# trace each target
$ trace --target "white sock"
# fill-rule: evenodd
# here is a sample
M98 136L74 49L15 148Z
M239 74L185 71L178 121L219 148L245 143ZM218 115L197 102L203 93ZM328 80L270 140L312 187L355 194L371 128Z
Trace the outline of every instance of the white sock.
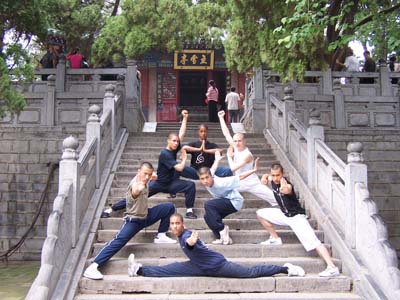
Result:
M157 235L158 238L161 238L166 236L166 233L165 232L161 233L159 232Z
M187 208L187 213L192 212L193 212L193 209L191 208Z
M98 268L98 264L94 262L88 267L92 267L97 269Z
M105 208L104 212L110 214L112 213L112 208L110 207L106 209Z

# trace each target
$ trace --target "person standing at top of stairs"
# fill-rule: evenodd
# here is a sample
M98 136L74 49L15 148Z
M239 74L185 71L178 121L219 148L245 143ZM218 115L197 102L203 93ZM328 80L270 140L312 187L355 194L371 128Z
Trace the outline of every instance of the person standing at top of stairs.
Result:
M149 191L148 184L152 177L154 167L148 162L143 162L140 167L137 174L129 184L126 196L126 213L122 227L115 237L104 246L95 258L93 262L84 272L83 276L92 279L102 279L103 275L97 268L105 263L115 254L134 236L142 229L151 225L161 220L158 230L158 234L154 240L155 243L176 243L176 240L171 239L166 235L169 225L169 218L175 211L175 207L172 203L168 202L157 205L148 209L148 195Z
M216 239L212 244L222 244L227 245L233 243L229 235L229 227L223 223L223 218L231 214L239 211L243 205L244 199L237 189L240 185L240 181L244 179L258 171L258 164L259 158L255 159L255 164L253 169L242 173L239 175L222 178L214 175L219 162L222 158L221 154L217 151L215 154L215 161L211 169L207 167L201 167L198 172L200 180L203 186L205 186L208 192L212 195L213 199L206 201L204 206L205 210L204 218L207 224L213 232Z
M167 144L166 148L162 149L159 156L157 171L157 180L152 180L149 184L149 193L148 198L160 192L168 193L174 196L178 193L184 193L185 197L185 203L187 210L185 217L191 219L196 219L197 217L193 212L196 190L194 182L180 179L180 173L184 170L187 156L186 151L181 149L181 143L183 142L186 132L187 122L189 114L187 110L182 110L182 123L178 134L174 133L170 133L167 139ZM112 211L120 210L126 208L126 199L122 199L106 210L102 213L102 217L109 217ZM177 163L177 153L181 150L181 163Z
M128 257L128 272L129 276L161 277L202 276L222 277L239 278L253 278L267 276L272 276L279 273L288 274L288 276L305 276L305 271L300 267L287 263L283 266L271 265L262 265L249 267L245 267L229 261L221 254L210 249L200 240L196 231L191 231L185 228L182 215L176 213L170 217L170 228L173 234L178 238L180 246L182 250L189 260L184 262L177 262L163 266L145 266L135 261L134 253Z
M231 149L228 148L227 155L230 168L235 175L239 175L242 173L252 169L254 160L252 154L246 145L246 140L243 133L237 133L232 137L224 119L225 113L224 111L219 111L218 115L222 131ZM277 204L272 190L265 185L263 185L257 175L258 174L253 174L242 181L238 190L240 192L248 192L264 200L268 201L271 206L276 206Z
M199 140L191 142L181 148L191 155L191 165L184 168L181 174L182 177L190 178L196 180L200 179L197 172L201 167L206 167L211 168L214 162L214 158L216 151L224 151L218 147L218 145L207 140L208 132L208 126L205 124L200 124L198 127L198 132ZM229 167L218 166L215 172L215 176L224 177L232 176L233 174Z
M323 258L327 265L326 269L318 275L324 277L331 277L339 275L339 271L333 262L331 256L326 248L317 237L314 231L310 225L305 214L305 210L301 206L295 193L293 187L283 174L283 167L278 163L274 163L271 167L269 174L263 174L261 181L264 184L271 182L272 190L280 208L266 208L257 210L257 217L263 226L270 234L270 238L262 243L264 245L282 245L282 241L275 230L272 224L284 226L290 226L304 247L306 251L316 250L319 255Z

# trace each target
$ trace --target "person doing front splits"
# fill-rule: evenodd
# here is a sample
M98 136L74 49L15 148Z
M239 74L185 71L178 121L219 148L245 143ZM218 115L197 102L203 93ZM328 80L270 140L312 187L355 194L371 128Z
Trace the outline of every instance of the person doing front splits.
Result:
M288 276L304 276L305 272L300 266L296 266L289 263L284 264L284 266L270 265L261 265L249 267L245 267L227 260L223 255L208 248L204 244L200 239L196 231L191 231L185 228L182 215L175 213L170 218L170 230L178 239L182 250L189 260L184 262L177 262L163 266L143 266L135 260L134 254L131 254L128 259L128 272L129 276L162 277L197 276L225 277L236 278L253 278L267 276L272 276L279 273L288 274Z

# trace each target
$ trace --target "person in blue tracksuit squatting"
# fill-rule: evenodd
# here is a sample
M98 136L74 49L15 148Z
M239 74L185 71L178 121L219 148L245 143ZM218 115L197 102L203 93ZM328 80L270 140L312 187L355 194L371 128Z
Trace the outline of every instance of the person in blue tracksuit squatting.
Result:
M229 261L221 254L210 249L200 240L197 232L189 230L184 227L184 221L182 215L175 213L170 218L170 231L178 238L181 249L189 259L188 261L172 263L164 266L144 266L136 261L133 252L128 259L128 272L129 276L162 277L197 276L225 277L238 278L253 278L267 276L272 276L279 273L288 274L288 276L304 276L305 272L301 267L287 263L283 266L271 265L259 265L250 267L246 267Z

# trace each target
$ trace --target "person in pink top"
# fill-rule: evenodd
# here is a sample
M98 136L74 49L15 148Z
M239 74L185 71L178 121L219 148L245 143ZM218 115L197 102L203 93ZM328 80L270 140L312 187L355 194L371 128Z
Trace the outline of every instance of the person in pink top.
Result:
M84 57L81 53L80 55L80 50L79 48L75 48L72 53L71 51L66 57L70 64L70 67L73 69L77 69L81 68L82 64L84 60Z
M219 120L217 113L218 113L218 105L217 107L219 93L215 83L214 80L210 80L209 83L209 87L207 91L206 96L208 100L208 108L209 122L218 122Z

